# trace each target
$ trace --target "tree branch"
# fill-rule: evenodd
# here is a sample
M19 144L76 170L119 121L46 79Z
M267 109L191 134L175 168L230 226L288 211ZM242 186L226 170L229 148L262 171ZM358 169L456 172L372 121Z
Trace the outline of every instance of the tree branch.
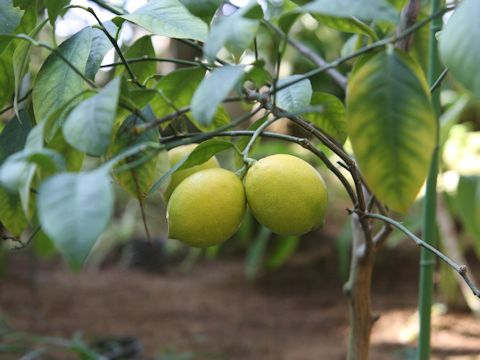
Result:
M406 235L411 239L419 246L424 248L442 260L450 266L454 270L460 275L476 297L480 298L480 291L474 284L472 279L468 275L466 266L457 264L456 262L431 245L427 243L418 237L400 223L386 216L379 214L369 213L367 214L360 214L361 216L367 218L380 220L395 227Z
M280 36L286 39L286 41L302 55L311 60L316 66L321 67L325 67L328 63L318 54L300 42L292 38L283 32L281 29L267 21L263 22ZM334 68L330 68L325 71L334 81L344 89L346 88L347 84L347 78Z
M381 47L383 47L389 44L394 44L403 38L408 36L427 24L433 19L442 16L446 13L455 9L455 7L448 7L442 9L436 13L420 21L400 34L396 35L377 41L358 50L350 54L328 63L322 67L314 69L304 74L296 79L286 83L276 88L277 92L292 85L331 69L337 67L347 61L364 54Z
M421 0L411 0L406 4L401 13L400 20L400 24L397 30L397 36L415 24L417 20L420 10L421 4ZM400 39L399 40L396 45L399 49L409 52L412 46L414 37L414 33L412 33Z

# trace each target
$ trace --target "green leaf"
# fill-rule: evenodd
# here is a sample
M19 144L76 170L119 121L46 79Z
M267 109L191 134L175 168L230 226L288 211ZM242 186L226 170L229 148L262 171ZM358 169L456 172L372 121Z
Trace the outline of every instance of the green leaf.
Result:
M136 58L146 56L151 57L155 57L155 51L153 47L150 34L137 40L134 44L129 47L125 53L126 59ZM129 66L139 82L142 83L150 76L156 73L156 63L152 61L148 61L144 62L133 63ZM117 68L116 73L115 71L116 76L121 73L125 73L127 77L126 69L122 66Z
M64 106L64 104L84 90L84 80L68 65L55 53L51 53L40 69L33 90L32 98L35 117L38 122L46 121L51 115ZM58 51L74 66L83 73L85 70L86 64L90 51L92 36L92 29L87 27L64 42L59 46Z
M236 56L239 57L247 47L248 48L253 41L258 29L259 21L255 19L249 19L244 16L260 5L251 2L250 4L237 10L231 15L218 17L215 21L204 45L204 54L211 59L215 59L216 55L224 45Z
M94 80L95 76L98 71L105 56L113 47L112 43L110 41L103 31L94 27L92 30L92 42L89 55L86 66L85 74L88 79ZM114 34L116 30L116 26L111 22L106 22L104 24L110 34Z
M81 170L85 156L83 152L77 150L67 143L62 132L57 132L55 136L48 142L48 147L53 150L63 155L66 165L66 171L77 172Z
M25 40L15 39L8 36L2 36L2 34L13 34L28 33L36 26L37 10L36 2L31 2L23 9L26 11L21 11L15 7L19 7L14 0L13 4L13 8L11 8L11 0L2 0L5 2L0 5L0 20L0 29L2 26L8 28L14 24L18 24L10 31L4 32L0 30L0 54L2 54L9 45L11 46L10 51L10 59L14 49L18 44ZM3 21L2 10L6 9L8 10L3 15L10 15L10 21ZM16 15L13 14L18 12L22 14L18 23L16 20ZM9 13L8 8L13 9L13 13Z
M68 115L63 126L63 133L67 142L77 149L93 156L99 156L104 154L108 148L112 137L112 128L114 124L119 95L120 79L116 77L99 92L99 93L77 105Z
M65 258L73 269L78 270L88 256L96 241L108 224L113 213L114 195L110 179L104 169L85 173L61 173L48 179L40 186L37 199L37 207L40 221L42 228Z
M64 9L70 2L70 0L44 0L44 3L47 9L48 13L48 17L51 24L54 25L56 20L58 16L63 15L66 10Z
M270 270L274 270L280 268L295 252L298 246L300 238L297 236L286 236L279 239L275 241L275 247L272 252L272 253L268 258L266 262L266 267Z
M19 9L13 6L12 0L2 0L0 3L0 34L13 34L14 31L20 23L23 12Z
M480 255L480 176L461 176L457 187L456 202L460 217L467 231L475 240L475 251Z
M17 102L19 97L20 89L23 79L29 68L32 45L32 43L28 41L21 41L15 49L12 57L13 71L15 81L15 85L14 92L15 92L14 103L16 112L18 112L18 106ZM31 38L35 38L48 20L44 20L33 29L29 35Z
M321 24L334 29L342 32L359 34L368 36L374 40L377 40L378 38L374 31L366 24L359 19L354 17L346 18L341 18L332 16L322 15L314 15L315 19Z
M4 162L6 158L14 153L23 149L28 135L31 129L31 122L27 112L22 110L19 112L20 118L14 116L7 124L2 131L0 135L0 165Z
M345 116L345 107L341 100L333 95L326 93L314 92L312 96L311 105L316 107L320 107L319 111L315 112L308 112L303 114L304 118L337 140L340 144L344 143L347 137L347 126Z
M399 50L390 48L372 57L362 66L354 72L347 89L347 128L356 158L369 186L378 198L394 210L405 213L414 201L426 177L435 141L436 122L430 99L429 89L421 69L409 56Z
M230 123L231 119L230 116L226 110L224 105L223 104L218 107L216 112L210 125L204 125L199 122L194 118L190 119L193 124L194 124L196 128L203 132L207 132L212 131L216 129L229 123Z
M440 55L443 62L449 69L451 75L466 88L472 92L475 96L480 97L480 73L477 66L480 62L480 28L477 21L480 17L480 2L477 0L463 0L459 5L441 33L439 44Z
M312 87L309 79L304 79L285 88L280 90L276 94L276 105L287 112L297 114L302 112L309 106L312 95ZM293 81L300 79L303 75L292 75L278 81L277 87L280 87Z
M179 161L157 180L147 194L150 195L157 191L163 183L169 179L172 174L178 170L187 169L204 163L219 152L232 148L238 153L239 151L234 144L228 141L217 139L211 139L201 143L186 157Z
M307 4L299 9L316 14L326 15L343 18L355 17L365 21L374 20L382 20L394 22L398 22L399 18L398 14L393 6L389 4L387 0L337 0L333 1L329 0L316 0Z
M120 162L118 166L130 165L140 161L142 163L132 169L115 174L116 179L122 188L135 197L144 198L151 187L157 176L157 166L159 163L159 156L166 156L166 151L158 155L150 149L129 157L125 160ZM123 123L117 133L112 148L112 153L117 154L135 145L151 142L158 142L159 133L157 127L137 135L131 130L135 127L144 124L144 119L131 114ZM153 116L148 108L142 111L147 118Z
M201 41L205 41L208 31L208 26L203 21L191 14L181 2L177 0L153 0L135 11L131 14L120 16L112 20L118 24L123 19L127 20L136 24L155 34L173 38L181 38L192 39Z
M29 149L25 149L12 155L3 163L0 169L0 184L12 192L18 191L20 187L26 180L29 184L28 178L32 168L32 163L39 166L49 173L53 173L59 170L63 170L65 166L63 158L56 152L50 149L41 149L37 150Z
M4 189L5 188L0 187L0 221L2 224L12 235L16 237L20 236L23 231L28 225L28 220L25 215L22 209L21 203L18 194L12 194Z
M441 116L439 121L440 125L440 145L443 146L447 140L451 130L453 126L457 124L460 119L463 112L467 106L469 102L469 97L465 94L458 98Z
M202 164L218 153L227 149L236 148L235 144L228 141L217 139L210 139L200 144L186 157L184 161L180 161L180 165L175 171L179 170L183 170L195 166Z
M243 76L244 66L231 66L227 65L214 70L205 78L202 81L195 92L191 104L193 117L201 124L207 126L211 124L212 122L218 106L228 95Z
M200 1L196 0L179 0L189 11L191 13L197 17L200 18L207 23L209 23L222 2L222 0L204 0Z
M246 76L246 80L252 81L255 85L258 88L272 81L272 76L265 66L265 62L262 60L260 60L255 62L251 68L250 67Z
M198 67L193 68L185 68L174 71L161 78L157 83L156 88L161 95L155 97L155 98L151 103L152 110L158 118L165 116L176 111L176 109L187 106L190 104L193 94L205 75L205 69Z

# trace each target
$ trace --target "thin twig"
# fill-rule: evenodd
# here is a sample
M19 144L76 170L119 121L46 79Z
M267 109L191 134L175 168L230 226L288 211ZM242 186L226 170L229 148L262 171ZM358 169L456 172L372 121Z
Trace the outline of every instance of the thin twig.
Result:
M149 61L162 62L167 62L184 65L199 66L205 67L207 65L198 61L192 61L180 59L172 58L155 57L147 56L125 59L125 62L129 64L134 63ZM120 62L115 62L99 66L102 68L114 67L126 64L122 61L118 61Z
M252 135L252 136L247 145L242 152L243 160L247 165L251 163L251 159L249 158L249 154L256 140L262 133L265 129L278 119L279 118L273 118L266 121L260 126L256 129Z
M123 12L119 9L113 6L102 0L89 0L95 3L101 7L115 14L116 15L123 15Z
M480 298L480 291L474 284L472 279L468 276L467 271L467 266L458 264L456 262L446 255L431 245L427 243L418 237L400 223L386 216L380 214L370 213L365 214L360 214L361 217L380 220L393 226L402 232L415 242L419 246L424 248L429 251L442 260L446 263L462 277L466 283L470 288L476 297Z
M435 91L441 84L444 79L448 73L448 68L445 68L434 83L432 85L430 89L430 93L436 92Z
M290 81L276 88L276 92L285 88L326 71L332 68L335 68L347 61L371 51L389 44L394 44L401 39L408 36L427 24L433 19L443 15L455 9L455 7L447 7L428 17L417 23L400 34L396 35L377 41L358 50L348 55L339 58L329 63L322 67L314 69L293 80Z
M179 109L172 113L158 119L137 126L133 129L134 133L139 134L152 129L164 123L175 119L191 111L191 107L189 106L179 108ZM223 103L240 101L246 99L243 97L231 97L224 100L223 99Z
M265 21L263 22L278 34L278 35L282 37L294 48L302 55L309 59L316 65L319 67L323 67L328 64L321 56L300 42L294 39L287 35L279 28L275 25L269 22ZM347 84L347 78L337 70L332 68L326 70L326 73L339 85L344 89L346 88Z

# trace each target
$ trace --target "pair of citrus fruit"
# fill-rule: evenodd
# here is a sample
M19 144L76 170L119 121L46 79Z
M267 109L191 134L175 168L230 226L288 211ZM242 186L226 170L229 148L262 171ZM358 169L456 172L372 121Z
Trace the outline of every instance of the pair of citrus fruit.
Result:
M325 184L319 173L309 164L298 157L282 154L278 154L263 158L250 167L242 181L237 175L230 171L220 168L216 159L212 158L201 165L174 173L165 194L168 201L167 212L169 231L169 238L177 239L195 247L206 247L218 244L230 238L238 229L244 216L247 204L258 221L273 232L284 235L301 235L323 224L327 205L327 192ZM173 165L193 150L197 144L193 144L171 150L169 154L171 165Z

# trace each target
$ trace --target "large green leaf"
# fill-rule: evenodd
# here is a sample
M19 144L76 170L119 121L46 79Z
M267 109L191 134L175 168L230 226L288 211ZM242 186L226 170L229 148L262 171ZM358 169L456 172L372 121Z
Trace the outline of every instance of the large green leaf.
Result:
M42 228L65 258L73 269L79 269L90 252L98 238L108 224L113 212L114 195L110 179L107 172L103 169L85 173L62 173L49 178L39 188L37 203L39 218Z
M157 166L159 162L159 156L166 156L165 152L158 155L150 150L145 150L126 159L118 163L118 166L127 166L138 162L142 162L129 170L114 174L116 179L122 188L132 195L138 198L144 198L154 182L157 175ZM133 146L150 142L158 142L158 129L154 128L140 134L136 134L132 131L134 127L144 124L144 120L138 116L131 114L123 123L117 133L112 148L112 153L117 154ZM142 111L147 118L153 116L148 108Z
M204 46L204 54L211 59L215 58L217 54L224 45L229 50L236 56L239 57L243 52L252 43L258 29L259 24L259 20L255 19L246 18L246 16L249 12L254 11L253 7L259 7L259 5L252 2L247 6L236 11L231 15L227 16L217 17L208 36L208 38Z
M345 107L341 100L333 95L326 93L314 92L312 96L311 105L313 106L320 107L319 111L303 114L303 117L317 127L321 129L326 133L336 139L339 143L343 144L347 137L347 126L345 116Z
M315 0L303 6L300 10L317 14L326 15L343 18L355 17L364 20L383 20L397 22L399 17L394 7L385 0L337 0L333 1L329 0Z
M456 197L457 207L462 221L467 231L475 240L475 249L480 256L480 176L461 176L458 184Z
M205 41L208 31L208 26L203 21L191 14L183 4L177 0L153 0L130 14L117 17L114 21L118 23L121 18L132 22L155 34L173 38L184 38Z
M127 59L143 57L144 56L155 57L155 53L152 42L151 37L147 35L139 39L126 50L125 55ZM144 82L146 78L156 73L156 63L152 61L142 62L134 63L130 64L130 68L140 83ZM125 68L123 67L117 67L116 75L122 73L122 72L126 74Z
M165 116L174 112L179 108L190 105L193 94L205 75L205 69L198 67L194 68L187 68L176 70L161 78L156 85L159 95L154 98L150 104L155 115L159 118Z
M282 109L293 114L300 113L306 109L309 105L312 97L312 87L309 79L304 79L280 90L276 94L276 105ZM301 77L301 75L292 75L278 81L277 87L281 87L293 81L298 81Z
M48 148L49 148L63 155L65 161L66 171L77 172L81 170L85 156L85 153L81 152L70 145L65 139L63 133L59 131L48 143Z
M99 156L104 154L108 148L111 141L112 133L112 129L115 119L119 96L120 78L115 78L97 94L76 106L68 115L63 126L63 133L67 142L77 149L93 156Z
M102 30L93 27L92 34L92 42L90 51L86 66L85 74L89 79L93 80L100 67L101 64L107 52L113 48L112 44L106 35ZM104 23L104 24L111 35L113 35L117 27L111 22Z
M389 49L374 56L355 71L347 90L347 128L356 158L368 184L379 199L393 209L405 213L413 202L425 179L429 165L435 141L436 122L430 99L429 89L421 69L410 57L399 50Z
M451 17L441 34L439 44L440 54L443 62L449 69L454 78L478 97L480 97L480 73L477 66L480 62L480 28L479 24L480 12L480 1L476 0L463 0Z
M206 126L211 125L218 106L228 95L239 81L244 73L244 66L228 66L228 65L214 70L205 78L202 81L195 92L191 104L193 117L202 125Z
M45 121L53 114L64 106L71 99L84 90L84 80L68 65L57 54L51 53L43 65L38 74L32 94L34 112L37 122ZM86 63L90 52L92 37L92 29L87 27L67 40L59 46L58 50L62 55L66 59L81 72L85 72Z

